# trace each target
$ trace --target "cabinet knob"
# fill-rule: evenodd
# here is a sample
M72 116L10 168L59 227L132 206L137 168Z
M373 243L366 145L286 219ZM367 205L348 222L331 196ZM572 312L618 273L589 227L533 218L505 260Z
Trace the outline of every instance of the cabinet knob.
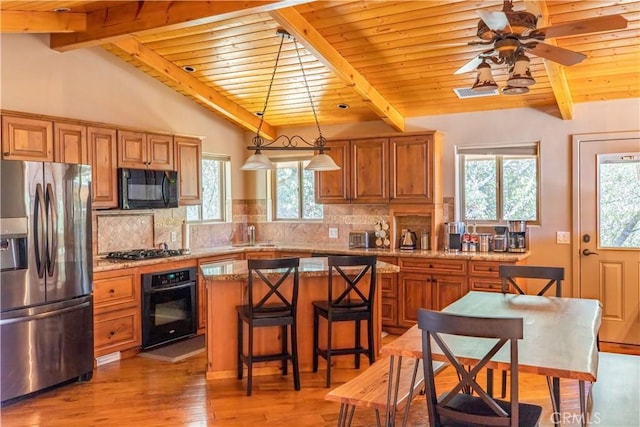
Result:
M112 330L112 331L109 332L109 336L111 337L115 335L116 332Z
M113 288L109 290L110 295L111 294L114 294L115 292L115 291Z
M495 270L491 267L489 267L488 270L489 272L493 272Z
M5 156L9 156L10 153L8 152L4 152L3 155Z

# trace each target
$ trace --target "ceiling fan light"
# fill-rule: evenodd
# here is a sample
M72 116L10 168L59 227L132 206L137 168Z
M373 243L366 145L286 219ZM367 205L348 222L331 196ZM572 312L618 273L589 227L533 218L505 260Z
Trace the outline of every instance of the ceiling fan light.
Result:
M528 87L524 86L506 86L502 89L502 93L506 95L519 95L528 93L530 90Z
M478 66L477 71L477 78L471 89L475 92L485 92L494 90L498 87L492 75L491 68L485 61Z
M536 83L535 79L532 77L529 66L530 62L529 58L526 55L522 54L517 58L512 71L506 85L511 86L524 87L532 85Z
M330 171L339 170L340 168L330 156L323 153L321 153L314 156L309 163L305 168L305 170L316 171Z
M268 170L275 169L275 167L266 155L262 154L260 150L256 150L256 152L247 158L247 159L241 168L241 170Z

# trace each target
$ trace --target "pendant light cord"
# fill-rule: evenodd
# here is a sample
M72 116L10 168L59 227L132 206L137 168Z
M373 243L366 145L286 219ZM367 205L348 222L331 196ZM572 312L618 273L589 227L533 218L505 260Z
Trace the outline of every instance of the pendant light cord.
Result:
M293 38L295 48L302 74L305 87L306 88L312 111L319 135L318 142L321 149L324 144L324 138L321 131L318 119L311 92L308 84L306 74L302 62L301 57L296 39Z
M257 132L257 137L261 143L262 139L260 136L260 132L264 121L264 117L267 109L270 96L276 73L281 53L284 40L285 36L289 36L288 33L278 33L281 37L280 43L276 58L275 65L273 70L266 97L265 102L261 114L261 118Z

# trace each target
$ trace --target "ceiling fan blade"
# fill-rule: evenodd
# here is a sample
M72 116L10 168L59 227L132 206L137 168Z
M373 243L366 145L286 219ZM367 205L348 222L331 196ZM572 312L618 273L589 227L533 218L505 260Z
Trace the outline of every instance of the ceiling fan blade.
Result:
M488 27L493 31L497 31L501 32L505 30L512 31L507 17L505 13L501 11L499 12L490 11L482 10L477 10L476 12Z
M540 33L544 34L544 38L548 38L570 36L590 33L623 29L627 27L628 21L621 15L610 15L569 22L564 24L555 25L534 30L533 33Z
M470 72L476 70L478 66L482 63L483 59L479 56L477 56L471 60L464 65L456 71L455 70L454 75Z
M569 66L574 65L582 61L586 58L586 55L582 53L576 52L570 50L544 43L538 43L535 47L529 50L529 52L537 56L551 60L565 66Z

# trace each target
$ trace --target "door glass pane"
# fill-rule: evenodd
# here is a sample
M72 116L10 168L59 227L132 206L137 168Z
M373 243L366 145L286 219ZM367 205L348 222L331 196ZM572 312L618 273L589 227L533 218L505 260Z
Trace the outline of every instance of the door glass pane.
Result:
M598 180L599 184L598 204L599 220L599 246L610 248L640 248L640 153L599 156Z

